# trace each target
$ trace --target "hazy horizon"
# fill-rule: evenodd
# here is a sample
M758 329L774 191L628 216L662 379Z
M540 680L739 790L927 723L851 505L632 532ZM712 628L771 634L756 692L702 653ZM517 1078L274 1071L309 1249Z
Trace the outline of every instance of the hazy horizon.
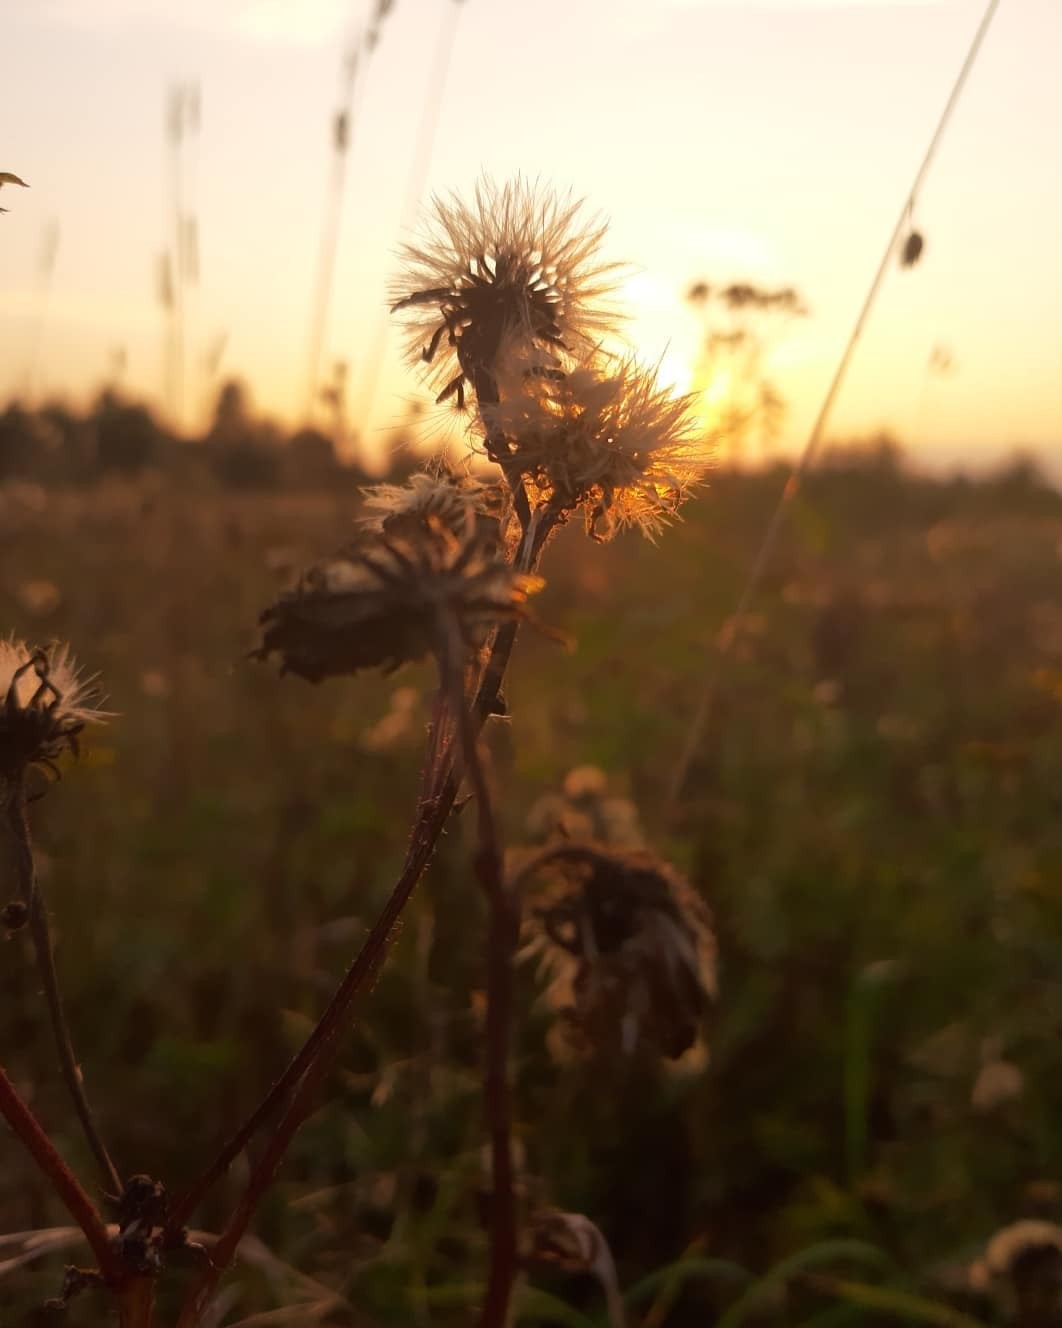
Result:
M766 3L674 0L650 8L627 0L542 3L532 24L514 0L397 0L370 55L363 39L373 6L322 0L297 7L254 0L222 6L188 2L177 12L151 0L18 0L10 6L3 103L11 126L0 167L25 177L31 189L4 188L0 272L7 293L0 316L0 393L85 399L113 375L118 349L125 355L122 386L161 405L165 385L164 324L156 293L157 262L173 231L164 119L168 89L182 81L202 89L201 133L187 142L184 209L198 218L201 280L188 299L184 424L197 427L219 377L241 376L263 410L293 424L305 411L309 323L344 51L361 44L346 192L322 373L338 358L350 362L349 415L369 443L402 419L417 391L386 325L385 293L411 192L467 191L483 172L504 179L518 171L571 192L611 219L606 255L634 265L625 293L635 348L688 389L700 328L683 296L696 279L796 285L812 311L774 344L769 371L789 404L782 450L801 445L984 7L980 1ZM1062 9L1050 0L1001 7L912 220L927 239L922 263L908 271L893 266L833 418L832 437L893 433L922 465L983 464L1021 448L1037 451L1055 474L1062 458L1062 253L1062 187L1056 161L1062 90L1053 68L1062 40ZM42 247L59 226L51 286L43 280ZM947 374L929 368L935 348L952 358Z

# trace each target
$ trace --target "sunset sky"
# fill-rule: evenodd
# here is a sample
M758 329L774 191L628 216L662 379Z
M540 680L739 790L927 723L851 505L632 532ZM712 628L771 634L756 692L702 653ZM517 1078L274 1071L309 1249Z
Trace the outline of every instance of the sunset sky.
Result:
M399 361L399 337L384 336L385 296L412 191L468 190L483 171L501 179L518 172L572 191L611 219L607 255L634 264L625 292L635 347L688 387L701 327L683 296L694 279L797 285L812 312L774 341L770 373L790 405L782 442L789 451L801 445L984 7L983 0L535 0L396 0L369 59L362 52L326 359L351 362L350 407L372 445L423 395ZM245 377L260 408L297 421L307 396L308 327L344 52L364 34L372 0L3 0L0 165L31 183L0 193L0 390L85 398L116 372L118 348L125 350L124 386L160 400L164 392L164 326L155 273L174 226L163 126L167 89L180 80L201 85L201 135L188 141L187 196L199 223L201 280L187 305L186 419L197 425L221 374ZM835 415L835 435L891 429L928 462L982 462L1024 445L1062 461L1062 3L1058 0L1004 0L914 215L927 247L917 268L892 270ZM49 291L41 283L41 251L54 222L60 239ZM929 372L934 347L947 348L951 372ZM213 379L202 364L224 344ZM375 393L369 387L377 352L382 365ZM445 64L442 99L431 98Z

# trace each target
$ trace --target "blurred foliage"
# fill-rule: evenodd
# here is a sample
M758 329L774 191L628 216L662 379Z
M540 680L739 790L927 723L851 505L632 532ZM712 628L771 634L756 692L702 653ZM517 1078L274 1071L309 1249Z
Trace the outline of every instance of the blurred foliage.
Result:
M526 632L490 744L509 844L521 842L527 811L575 765L601 766L614 793L636 801L649 839L687 871L714 911L723 991L709 1025L709 1067L553 1062L532 965L521 967L517 1102L526 1198L590 1216L611 1243L635 1323L695 1328L711 1323L1003 1322L962 1272L996 1229L1019 1216L1062 1216L1062 742L1062 501L1025 461L980 481L915 477L888 443L830 455L804 485L764 588L743 627L680 815L669 816L662 799L702 682L706 650L731 607L785 475L723 472L656 547L623 537L604 548L567 529L547 553L539 615L578 642L574 653ZM218 485L173 457L130 476L144 424L129 415L101 478L98 449L123 408L113 401L72 424L31 417L97 459L77 483L43 488L17 465L20 417L0 418L0 623L32 639L64 638L105 682L116 716L35 811L36 834L75 1039L106 1135L124 1172L146 1171L178 1189L249 1110L304 1035L388 892L404 847L432 684L428 669L311 687L246 661L259 611L299 566L350 538L357 498L343 488L252 493ZM347 1040L326 1101L304 1128L255 1228L275 1260L245 1260L230 1281L230 1321L293 1299L326 1324L466 1324L483 1275L481 1108L482 922L468 815L457 818L405 919L399 943ZM3 945L0 1046L5 1067L84 1175L91 1171L55 1071L24 940ZM66 1220L9 1137L0 1170L0 1232L24 1231ZM602 1323L600 1291L588 1276L528 1289L521 1322ZM64 1254L0 1279L2 1322L56 1293ZM215 1229L245 1172L238 1164L195 1221ZM244 446L246 409L216 420L212 447ZM69 1309L70 1328L101 1321L88 1296ZM974 1087L998 1065L996 1092Z

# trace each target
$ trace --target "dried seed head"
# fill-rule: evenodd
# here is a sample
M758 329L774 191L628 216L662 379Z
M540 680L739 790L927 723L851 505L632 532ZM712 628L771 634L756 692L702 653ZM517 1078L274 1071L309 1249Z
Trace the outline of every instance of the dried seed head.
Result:
M366 514L363 521L365 529L389 535L417 534L435 520L453 532L463 531L471 518L484 539L499 541L502 521L507 514L507 500L501 485L480 483L467 474L444 469L431 473L416 473L403 485L379 484L364 490Z
M562 200L518 178L500 186L486 179L477 184L471 204L454 195L436 196L424 236L402 248L404 272L392 290L392 309L406 313L410 357L432 365L432 375L441 386L440 402L455 394L461 406L466 383L481 401L494 399L492 381L503 342L514 335L526 344L556 352L585 350L613 326L616 314L607 306L618 270L615 264L602 264L597 253L606 228L598 218L584 218L580 201Z
M312 682L380 666L387 671L441 649L440 623L453 621L469 651L478 647L495 624L522 615L525 599L543 584L539 578L514 572L469 520L459 534L434 519L403 534L372 536L305 574L296 588L284 594L262 614L263 640L254 657L281 656L281 672L291 672Z
M597 353L569 373L543 373L509 362L500 402L484 411L488 432L488 455L497 449L499 441L507 448L514 468L521 471L541 501L547 500L558 514L582 507L588 531L596 539L606 539L622 527L635 526L652 537L672 518L706 469L707 459L689 397L677 396L659 384L654 373L629 360L619 360Z
M554 861L552 883L544 899L531 910L532 952L540 954L549 977L547 999L568 1020L573 1043L578 1050L615 1051L628 1055L645 1048L676 1060L697 1043L704 1013L716 992L716 948L707 907L678 873L646 851L619 852L600 845L566 845Z
M101 708L102 698L94 678L82 678L67 645L54 643L45 648L33 648L13 638L0 641L0 790L21 778L28 769L36 765L54 771L54 762L67 750L77 753L78 737L86 724L103 722L111 716Z

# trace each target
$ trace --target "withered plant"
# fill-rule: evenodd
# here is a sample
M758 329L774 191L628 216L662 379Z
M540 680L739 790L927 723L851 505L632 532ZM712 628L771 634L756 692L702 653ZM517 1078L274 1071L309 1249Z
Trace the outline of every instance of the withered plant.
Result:
M490 1265L478 1322L492 1328L507 1322L517 1274L546 1265L596 1270L618 1315L614 1272L601 1236L585 1218L548 1209L521 1212L514 1156L509 1068L515 957L522 926L551 974L547 996L589 1049L679 1057L697 1043L714 982L714 945L704 905L674 871L644 850L621 849L593 835L553 839L531 858L505 857L480 740L487 719L503 712L502 685L520 627L531 617L530 597L543 585L537 569L555 531L575 515L599 542L626 526L656 537L702 477L706 452L687 401L671 394L631 358L611 356L601 342L618 321L610 299L618 269L599 255L605 227L581 208L518 180L502 186L482 182L470 201L437 197L423 238L406 246L391 302L406 324L410 354L434 379L439 399L465 411L471 445L465 466L430 469L403 486L381 485L366 495L364 515L350 544L307 572L263 612L257 657L313 685L427 658L435 662L438 683L405 859L387 902L309 1036L248 1118L190 1185L175 1194L153 1177L118 1170L96 1127L63 1016L44 905L34 871L27 807L85 726L107 719L93 684L80 679L65 647L0 643L0 781L19 866L19 892L3 913L9 929L25 924L33 940L68 1088L101 1173L103 1204L70 1172L27 1102L0 1072L0 1110L85 1235L94 1266L69 1269L62 1297L92 1286L111 1296L124 1328L156 1324L156 1288L174 1251L191 1249L193 1273L176 1328L200 1325L297 1130L313 1107L357 1002L387 956L397 922L434 851L463 785L476 808L475 869L487 906L484 1094L491 1174L487 1214ZM190 1240L188 1225L204 1197L257 1135L261 1139L236 1204L218 1235Z

